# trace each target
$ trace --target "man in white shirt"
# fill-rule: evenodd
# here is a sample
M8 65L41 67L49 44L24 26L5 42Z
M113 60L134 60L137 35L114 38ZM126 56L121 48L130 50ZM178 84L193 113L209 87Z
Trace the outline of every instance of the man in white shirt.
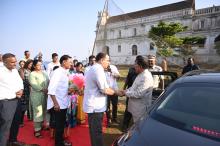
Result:
M138 75L135 79L135 80L131 87L124 91L124 94L129 98L128 105L128 111L132 114L133 120L134 124L135 123L144 115L151 105L152 101L153 82L153 79L151 74L148 70L146 61L142 59L137 59L135 62L135 70Z
M106 105L107 95L111 95L118 94L118 90L117 92L110 88L106 80L106 78L104 70L105 69L109 66L110 62L109 57L107 54L103 53L98 53L96 57L96 61L97 63L92 66L85 75L85 88L84 93L83 108L84 112L88 114L88 119L90 135L91 143L92 146L102 146L104 145L103 141L102 128L103 112L107 111L106 110Z
M57 53L53 53L52 56L52 62L49 63L47 67L47 74L50 79L51 73L52 72L54 67L56 66L60 66L60 64L58 58L58 54Z
M110 126L110 122L114 123L118 123L117 118L117 110L118 100L118 96L116 95L108 95L107 100L107 112L106 110L107 116L107 124L108 128ZM107 82L110 88L115 89L113 90L118 90L117 80L120 76L120 74L116 66L114 65L110 65L106 71L105 70ZM110 109L110 105L112 104L112 110L111 110ZM112 118L111 115L110 111L113 111L112 112Z
M148 66L149 66L148 70L151 72L161 72L163 71L162 67L161 67L157 65L156 64L156 56L152 55L149 55L148 58ZM160 88L163 89L164 89L164 82L163 78L165 77L157 75L153 75L154 82L154 86L155 90L157 87L158 89L160 84Z
M86 74L89 69L96 63L96 59L94 55L90 55L92 56L89 56L89 61L88 65L85 69L84 73Z
M0 145L2 146L6 146L7 141L12 121L13 120L16 109L18 102L17 98L21 98L21 97L23 93L23 82L17 70L16 69L16 63L17 61L15 55L14 55L10 53L7 53L3 55L3 63L4 63L3 67L0 67L0 115Z
M68 75L71 64L71 61L70 56L66 55L63 55L60 59L60 61L61 67L60 67L53 72L53 76L51 78L48 89L48 95L50 95L50 97L48 99L47 105L47 109L51 109L49 110L54 114L55 118L55 123L56 121L55 128L55 146L71 146L71 143L64 141L63 137L64 129L66 118L66 114L69 103L68 93L69 79Z

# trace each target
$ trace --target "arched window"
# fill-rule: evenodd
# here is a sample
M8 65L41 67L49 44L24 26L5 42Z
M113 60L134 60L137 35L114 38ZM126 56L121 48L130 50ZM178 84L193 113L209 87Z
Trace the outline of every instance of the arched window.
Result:
M109 55L109 48L110 47L106 46L103 48L103 52Z
M205 20L200 20L199 25L199 29L204 29L205 25Z
M133 45L132 48L132 53L133 57L135 55L137 55L137 45Z
M120 54L121 50L121 45L118 45L118 51Z

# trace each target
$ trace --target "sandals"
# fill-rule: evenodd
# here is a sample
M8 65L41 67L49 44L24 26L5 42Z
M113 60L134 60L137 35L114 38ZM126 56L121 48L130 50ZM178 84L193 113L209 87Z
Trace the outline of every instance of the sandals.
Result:
M34 134L35 137L38 138L42 138L44 136L41 135L41 131L35 131Z

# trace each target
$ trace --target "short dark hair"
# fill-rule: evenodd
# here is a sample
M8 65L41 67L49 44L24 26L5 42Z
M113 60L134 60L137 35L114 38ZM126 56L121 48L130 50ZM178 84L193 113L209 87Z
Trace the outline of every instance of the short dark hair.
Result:
M76 60L75 58L73 61L74 64L78 62L77 58Z
M190 57L186 60L191 60L191 58L194 62L194 58L192 57Z
M78 62L78 60L76 59L74 59L73 62L74 67L76 67L76 65Z
M7 53L3 55L2 58L3 61L7 61L5 60L12 57L15 57L15 55L10 53Z
M77 62L76 67L80 66L81 64L83 66L82 62Z
M55 57L59 55L57 53L53 53L52 56L53 59Z
M24 69L27 69L30 63L33 63L33 60L30 59L26 61L24 67Z
M20 60L19 63L20 64L22 62L26 63L25 62L24 60Z
M25 56L28 51L29 53L29 50L25 50L24 52Z
M101 52L96 55L96 60L97 62L101 60L102 59L103 59L108 55L105 53Z
M135 63L141 67L141 68L146 69L148 68L148 66L147 62L143 59L138 59L134 62L137 62Z
M93 55L91 55L90 57L89 55L89 60L92 60L93 58L97 58Z
M67 59L72 58L68 55L63 55L60 59L60 64L62 64L64 60L69 60Z
M137 55L135 61L138 60L144 60L144 57L142 55L138 55L138 57Z

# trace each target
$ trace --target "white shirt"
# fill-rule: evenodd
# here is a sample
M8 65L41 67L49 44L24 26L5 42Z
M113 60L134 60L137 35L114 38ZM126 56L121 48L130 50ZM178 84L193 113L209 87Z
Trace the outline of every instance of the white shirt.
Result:
M96 63L89 69L85 76L85 88L84 92L83 109L85 113L103 112L106 111L107 95L103 94L103 90L109 87L107 83L105 74L104 69L100 64Z
M0 67L0 100L9 99L17 98L16 97L16 92L17 92L22 89L23 89L23 82L17 70L18 69L14 69L10 70L4 66L2 67Z
M86 67L84 71L85 76L86 74L89 70L90 70L92 66L90 65Z
M47 67L47 71L46 71L49 78L50 78L51 74L51 73L53 70L54 66L60 66L60 63L59 62L55 63L54 62L50 62Z
M68 93L69 79L68 74L68 70L67 70L62 67L60 67L54 71L49 84L48 91L48 95L55 95L57 101L60 107L60 109L67 109L68 107L69 102ZM50 96L49 97L47 101L47 109L51 109L54 105L52 100Z
M114 65L110 65L111 72L107 72L106 70L105 74L106 72L106 76L107 82L110 88L114 89L118 89L118 87L116 77L119 77L120 75L120 74L116 66Z
M127 89L125 94L128 98L129 96L128 107L128 111L132 113L133 118L134 122L136 122L143 116L146 111L151 105L152 99L153 83L153 79L151 74L146 68L142 73L138 74L138 75L135 80L131 87Z
M159 87L160 79L163 79L165 77L157 75L153 75L154 84L154 88L158 88ZM151 68L149 68L150 73L151 71L156 72L162 72L163 71L161 67L156 65L155 65Z
M3 67L3 62L0 62L0 67Z

